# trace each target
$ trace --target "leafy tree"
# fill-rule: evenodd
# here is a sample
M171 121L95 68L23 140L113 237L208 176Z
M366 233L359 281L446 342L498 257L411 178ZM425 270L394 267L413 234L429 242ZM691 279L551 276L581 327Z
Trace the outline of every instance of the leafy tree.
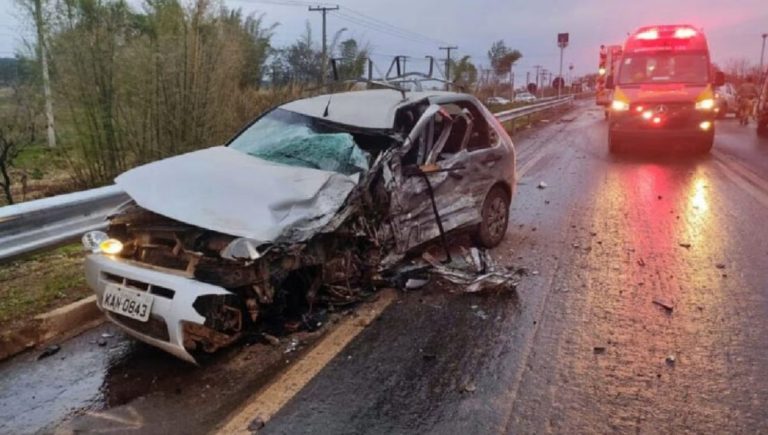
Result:
M522 55L518 50L507 47L503 40L495 41L488 52L488 57L496 77L505 75L509 73L512 65L520 59Z
M292 45L286 48L282 54L290 76L294 82L308 83L320 81L322 66L322 53L314 47L311 28L307 21L305 33Z
M451 69L453 77L453 83L461 86L466 89L470 88L472 86L477 82L478 72L476 66L470 61L471 57L467 55L457 61L452 59L451 62Z
M352 38L344 40L340 43L339 52L341 60L338 64L338 72L340 80L346 80L355 79L361 77L365 71L366 63L369 55L369 51L367 47L360 48L356 40Z

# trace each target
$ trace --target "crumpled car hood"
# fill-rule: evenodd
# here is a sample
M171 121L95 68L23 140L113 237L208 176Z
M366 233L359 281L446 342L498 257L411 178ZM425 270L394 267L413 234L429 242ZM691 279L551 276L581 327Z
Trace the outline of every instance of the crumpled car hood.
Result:
M272 163L223 146L218 146L146 164L128 171L116 178L116 183L141 207L184 223L230 235L249 238L259 243L293 243L305 240L319 231L333 218L358 182L358 176L347 176L338 173Z

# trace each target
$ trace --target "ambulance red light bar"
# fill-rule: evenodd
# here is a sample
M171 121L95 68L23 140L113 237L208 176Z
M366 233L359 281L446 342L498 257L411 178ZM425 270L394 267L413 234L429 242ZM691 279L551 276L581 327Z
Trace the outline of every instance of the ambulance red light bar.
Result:
M659 33L657 29L650 29L639 33L635 36L636 39L645 40L653 40L658 39L659 35Z
M693 28L687 26L681 27L669 27L663 26L660 28L650 28L637 33L634 38L638 40L656 40L664 38L685 39L689 39L697 36L698 32Z
M686 39L691 38L697 35L697 31L691 28L685 27L683 28L679 28L675 30L674 37L680 39Z

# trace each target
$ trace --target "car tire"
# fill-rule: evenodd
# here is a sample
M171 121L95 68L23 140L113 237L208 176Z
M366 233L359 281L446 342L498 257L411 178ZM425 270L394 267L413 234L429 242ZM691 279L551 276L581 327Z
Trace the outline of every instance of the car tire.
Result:
M608 142L609 152L612 154L616 154L620 152L621 150L621 144L619 140L614 133L609 132L608 137Z
M758 122L757 129L757 135L763 137L768 137L768 119L761 120L763 121Z
M481 220L476 236L476 241L479 246L486 248L492 248L500 244L506 233L509 221L510 198L506 190L499 185L495 185L486 196L481 209Z
M704 138L700 141L699 141L697 149L698 153L703 154L708 154L711 150L713 147L714 139L714 135L712 135Z
M722 107L721 107L719 112L717 113L717 117L718 119L722 119L726 118L728 111L728 107L727 103L723 103Z

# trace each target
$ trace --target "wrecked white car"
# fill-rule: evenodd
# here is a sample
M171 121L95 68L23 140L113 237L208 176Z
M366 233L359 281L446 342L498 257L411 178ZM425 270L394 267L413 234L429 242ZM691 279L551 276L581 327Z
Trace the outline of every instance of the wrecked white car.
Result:
M264 320L300 317L321 307L350 305L383 284L386 271L447 232L470 230L480 246L494 247L505 235L515 184L515 161L513 143L491 113L472 96L446 92L401 93L387 88L319 96L292 102L261 115L224 146L213 147L144 165L120 175L115 181L133 199L111 215L107 233L92 232L84 235L84 244L94 252L86 261L87 280L107 317L135 337L193 363L196 351L212 352L260 328Z

